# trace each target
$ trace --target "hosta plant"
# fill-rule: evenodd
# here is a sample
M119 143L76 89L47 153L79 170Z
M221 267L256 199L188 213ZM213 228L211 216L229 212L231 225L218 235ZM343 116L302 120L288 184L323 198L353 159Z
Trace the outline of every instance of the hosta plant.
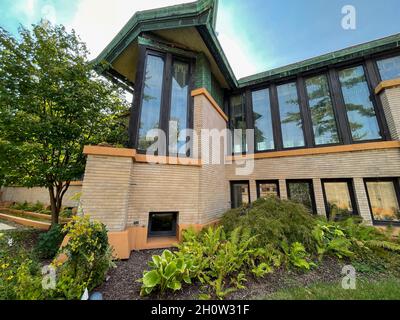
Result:
M182 286L182 282L189 284L191 283L190 271L194 267L192 261L178 257L169 250L165 250L162 254L153 256L152 259L148 264L152 270L144 272L143 277L140 281L142 282L141 295L148 295L157 289L162 293L169 289L174 290L172 291L180 290Z

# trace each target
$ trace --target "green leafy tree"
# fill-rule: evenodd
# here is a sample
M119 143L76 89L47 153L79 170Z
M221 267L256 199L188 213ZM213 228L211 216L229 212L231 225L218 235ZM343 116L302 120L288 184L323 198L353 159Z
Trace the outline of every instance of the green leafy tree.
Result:
M57 224L63 198L69 187L71 181L81 178L84 172L85 158L82 152L85 145L102 143L123 144L127 141L127 131L121 114L127 111L127 106L122 96L123 92L106 79L98 76L93 70L93 66L88 60L88 50L73 30L70 34L63 26L53 26L45 20L29 29L19 28L19 37L15 37L0 27L0 184L48 188L52 213L52 224Z

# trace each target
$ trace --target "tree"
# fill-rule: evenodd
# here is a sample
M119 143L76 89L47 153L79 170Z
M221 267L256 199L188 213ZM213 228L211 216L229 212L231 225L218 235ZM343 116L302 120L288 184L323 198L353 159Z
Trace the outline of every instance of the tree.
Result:
M28 187L44 187L48 189L52 214L52 225L57 224L63 198L71 182L82 177L85 166L85 158L82 152L85 145L106 142L116 144L126 143L127 131L122 123L120 114L127 111L127 106L122 96L123 92L110 82L94 73L92 64L88 60L88 52L86 47L72 30L69 34L63 26L54 26L46 21L42 21L30 30L20 27L18 39L14 37L5 30L0 27L0 177L6 185L18 185Z

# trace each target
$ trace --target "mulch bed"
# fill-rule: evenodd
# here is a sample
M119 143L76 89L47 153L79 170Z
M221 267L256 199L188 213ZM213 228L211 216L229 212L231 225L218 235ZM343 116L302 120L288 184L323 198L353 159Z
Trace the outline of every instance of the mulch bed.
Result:
M144 298L139 296L141 283L134 281L141 278L144 270L148 270L147 262L151 260L151 256L161 254L163 250L144 250L146 251L132 252L129 260L116 262L117 267L109 272L107 281L101 286L94 291L102 292L104 300L127 300L150 299L156 300L160 299L167 300L196 300L201 292L199 284L184 286L183 290L179 291L175 293L169 292L163 296L155 295ZM285 288L310 285L314 283L325 282L339 282L342 278L341 271L346 262L328 258L319 264L318 268L305 273L300 271L287 270L283 268L276 270L262 279L256 279L250 276L247 277L246 289L239 290L229 295L226 299L233 299L237 300L262 298L266 295Z

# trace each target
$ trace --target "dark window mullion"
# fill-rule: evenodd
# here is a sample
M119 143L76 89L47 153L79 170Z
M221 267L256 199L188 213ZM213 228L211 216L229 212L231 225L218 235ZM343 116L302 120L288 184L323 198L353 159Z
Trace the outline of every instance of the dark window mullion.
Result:
M188 92L187 121L188 128L193 130L194 128L194 99L191 95L191 90L194 88L195 84L195 76L194 72L195 68L195 64L194 60L190 60L189 63L189 85ZM193 136L191 137L187 136L187 144L189 139L189 148L190 148L186 155L188 157L192 157L194 153L193 147L194 145Z
M306 147L314 147L314 138L313 127L310 108L309 107L308 99L305 87L305 83L303 78L299 77L297 80L297 87L299 98L299 102L301 114L302 121L303 135L304 133Z
M365 64L365 73L368 85L370 89L371 95L371 99L373 103L375 111L383 140L390 140L390 134L384 113L382 104L381 100L375 93L375 89L378 85L380 81L380 77L374 60L368 59Z
M253 113L252 94L249 88L245 93L244 96L244 103L246 122L246 128L249 129L253 129L254 131L254 120ZM256 149L255 144L255 136L253 136L253 144L247 145L248 148L247 153L252 154L254 153ZM247 142L247 134L246 136L246 144Z
M161 150L160 155L169 155L169 123L171 108L171 101L172 79L172 55L167 52L165 60L165 70L163 78L163 85L161 105L160 124L160 129L165 133L166 137L166 144L165 146L166 150Z
M338 128L340 136L343 144L352 144L351 132L349 124L347 115L346 108L340 82L336 70L330 69L328 73L329 83L330 87L332 91L332 101L336 117L337 115Z
M133 101L131 109L129 125L129 147L132 148L137 149L138 145L139 131L140 113L142 97L143 93L143 88L145 72L146 58L146 49L143 45L139 45L139 56L137 66Z
M274 137L275 147L276 150L283 150L283 145L281 128L280 121L280 116L278 100L277 89L275 84L271 84L269 89L270 93L271 112L272 114L273 133Z

